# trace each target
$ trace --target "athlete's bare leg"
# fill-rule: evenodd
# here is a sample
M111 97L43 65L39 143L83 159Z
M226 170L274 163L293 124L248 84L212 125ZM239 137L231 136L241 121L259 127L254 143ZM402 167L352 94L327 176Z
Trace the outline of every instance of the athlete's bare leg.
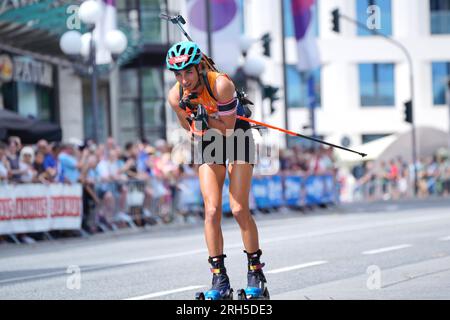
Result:
M202 164L199 169L199 174L200 186L204 201L205 221L205 229L204 227L205 238L209 254L211 257L218 256L223 254L223 239L221 227L222 207L222 190L226 174L226 170L225 166L216 164Z
M251 185L253 170L253 166L248 163L235 163L233 164L229 164L228 168L230 180L230 206L234 217L238 223L241 230L241 234L245 249L248 252L254 252L260 249L259 246L258 232L256 224L250 212L249 205L249 196Z

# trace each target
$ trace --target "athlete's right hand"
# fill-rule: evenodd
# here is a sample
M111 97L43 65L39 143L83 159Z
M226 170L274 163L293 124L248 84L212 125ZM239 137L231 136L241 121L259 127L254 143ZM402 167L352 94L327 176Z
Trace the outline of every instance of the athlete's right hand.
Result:
M208 114L206 110L202 105L198 105L196 109L196 112L191 114L190 117L186 118L186 119L189 123L191 130L191 132L197 135L201 136L209 129L208 118Z

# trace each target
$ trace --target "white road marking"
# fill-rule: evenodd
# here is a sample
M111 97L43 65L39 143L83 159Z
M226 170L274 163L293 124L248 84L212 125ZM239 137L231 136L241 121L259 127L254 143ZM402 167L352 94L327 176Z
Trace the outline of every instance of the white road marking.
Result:
M198 250L193 250L175 253L155 256L139 259L128 260L124 261L114 264L101 265L97 266L85 267L81 267L81 272L100 270L106 268L125 266L130 265L153 261L163 260L171 258L186 256L207 252L207 249L196 249ZM11 278L0 280L0 284L4 284L6 283L36 279L55 276L63 276L68 274L64 271L58 271L46 273L37 274L26 276Z
M382 248L371 250L366 251L362 252L362 254L367 255L369 255L381 253L398 250L410 247L412 247L412 245L408 244L404 244L400 245L394 246Z
M201 285L203 286L190 286L176 289L158 292L140 296L124 299L122 300L140 300L149 299L166 295L187 291L189 291L206 287L206 286Z
M205 253L208 251L205 249L195 249L197 250L193 250L181 252L162 255L154 256L146 258L129 260L124 261L118 264L119 265L124 265L141 263L145 262L161 260L178 257L187 256L188 256L201 253Z
M448 237L443 237L438 240L442 241L450 241L450 236L446 236Z
M63 275L66 273L59 271L56 272L44 273L27 276L11 278L0 280L0 284L2 284L11 282L20 281L38 278L38 277L42 277L59 276Z
M270 270L265 273L269 274L275 274L289 271L306 268L309 267L320 265L328 263L328 261L315 261L313 262L305 263L303 264L286 267L277 269Z
M26 276L11 278L0 280L0 284L5 284L5 283L21 281L48 277L57 276L64 276L69 274L67 273L65 269L64 271L58 271L46 273L41 273L28 276ZM99 270L110 267L114 267L117 265L98 265L100 266L85 267L81 267L80 271L82 272Z

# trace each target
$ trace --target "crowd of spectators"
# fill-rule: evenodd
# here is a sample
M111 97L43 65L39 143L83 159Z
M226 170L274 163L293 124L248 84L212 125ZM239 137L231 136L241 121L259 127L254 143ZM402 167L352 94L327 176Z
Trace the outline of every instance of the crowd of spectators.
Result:
M387 161L368 161L353 167L349 176L345 181L348 192L348 196L351 201L365 200L369 201L382 200L395 200L414 196L414 167L412 162L405 161L401 156ZM436 152L433 156L423 157L418 159L416 164L417 178L417 195L420 199L432 196L441 196L446 197L450 195L450 158L446 152L442 153Z
M90 233L119 228L126 225L133 227L148 224L165 223L170 222L173 217L173 199L176 193L176 182L187 172L195 172L195 168L180 164L173 163L171 157L171 146L163 140L156 141L153 146L147 141L129 142L122 149L113 138L108 138L104 144L97 144L89 140L84 142L73 138L67 143L49 143L42 139L32 146L23 146L19 137L9 137L8 144L0 142L0 184L44 183L64 183L68 184L81 183L83 187L83 229ZM143 196L139 203L133 203L133 196L137 193Z
M182 157L174 156L174 147L161 139L152 144L147 141L129 142L123 148L111 137L101 144L95 144L92 140L83 141L72 139L66 143L52 143L42 140L31 146L23 146L19 137L9 137L7 144L0 141L0 185L5 184L38 183L42 184L57 183L73 184L80 183L83 189L83 230L89 233L93 233L127 227L133 227L167 223L180 216L184 218L188 213L183 211L183 205L177 206L181 191L187 186L179 181L187 176L196 176L199 166L185 164ZM347 172L337 166L333 154L333 149L318 145L308 148L297 145L288 149L280 150L279 157L280 174L297 174L305 176L330 174L335 175L341 190L341 200L345 201L398 199L413 195L414 176L412 164L404 161L401 157L385 162L366 161ZM450 196L450 157L436 154L432 157L422 158L417 162L418 182L418 195L423 198L432 195Z
M31 146L23 146L19 137L9 137L7 144L0 142L0 184L42 183L40 184L59 183L71 184L81 183L83 187L83 230L92 233L125 227L132 227L171 222L177 215L185 216L186 212L176 206L177 192L181 189L179 182L183 177L197 175L199 165L186 165L182 158L177 159L172 152L173 147L164 140L158 140L151 145L148 141L129 142L122 148L111 136L103 144L95 144L92 140L82 141L72 138L66 143L52 143L42 140ZM282 173L319 174L334 172L332 150L323 148L303 149L298 145L290 149L280 151L280 168Z
M309 148L303 147L300 145L296 145L291 148L280 150L280 169L282 173L292 173L304 175L313 175L336 174L336 165L332 149L330 148L319 145Z

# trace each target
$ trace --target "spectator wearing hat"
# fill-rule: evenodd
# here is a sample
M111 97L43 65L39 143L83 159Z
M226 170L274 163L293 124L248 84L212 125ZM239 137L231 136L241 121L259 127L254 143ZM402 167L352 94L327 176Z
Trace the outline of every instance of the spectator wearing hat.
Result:
M33 182L35 175L35 171L33 165L35 156L34 151L32 147L26 146L27 147L23 147L20 153L19 163L19 167L21 174L20 178L20 182L25 183L29 183Z

